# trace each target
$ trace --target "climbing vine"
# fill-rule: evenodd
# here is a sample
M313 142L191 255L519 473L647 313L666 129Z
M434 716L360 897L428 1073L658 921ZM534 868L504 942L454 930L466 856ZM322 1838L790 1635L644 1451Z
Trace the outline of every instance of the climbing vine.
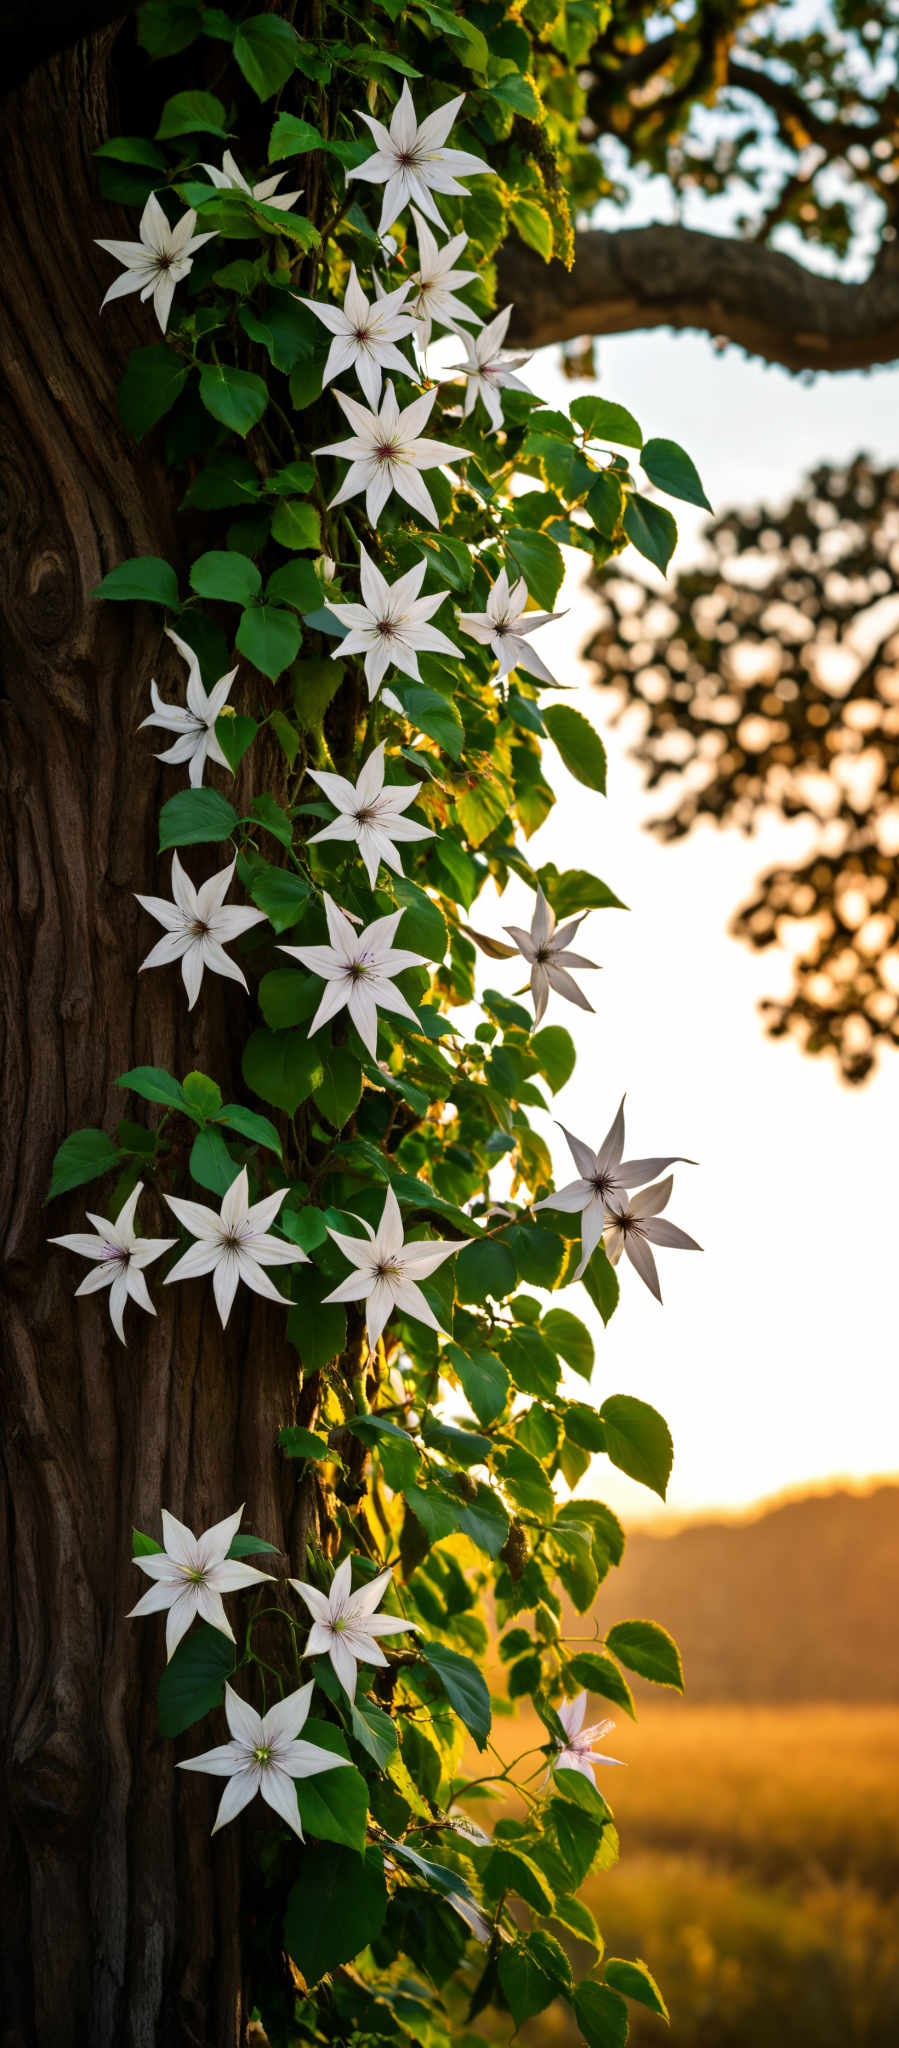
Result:
M693 463L606 398L581 397L564 413L536 399L495 296L495 254L509 233L568 261L573 209L599 190L595 156L579 143L578 65L602 24L603 6L366 4L272 12L151 0L137 16L153 134L111 137L98 152L104 196L132 209L138 232L99 244L118 265L106 301L139 292L148 333L127 364L118 399L126 428L162 449L183 508L178 562L143 556L111 567L97 599L158 607L162 683L147 677L147 718L172 774L134 967L182 977L188 1005L222 1005L246 1020L242 1101L226 1102L215 1076L142 1066L119 1077L126 1105L151 1104L144 1120L70 1134L56 1155L52 1195L107 1176L111 1216L55 1241L91 1262L78 1293L105 1289L117 1337L134 1342L142 1311L166 1316L168 1285L204 1289L223 1327L243 1286L270 1299L302 1388L303 1426L272 1416L273 1456L291 1472L301 1504L299 1553L287 1559L226 1500L214 1527L194 1533L168 1512L135 1539L139 1616L165 1615L157 1711L189 1797L207 1797L193 1773L216 1776L215 1830L260 1796L270 1824L246 1838L256 1900L248 1966L252 2002L269 2042L475 2042L490 2004L521 2022L563 1997L589 2045L625 2041L628 1999L666 2011L646 1964L609 1958L579 1885L618 1856L612 1808L595 1784L611 1722L584 1727L587 1694L633 1715L627 1671L680 1688L676 1645L656 1623L607 1620L597 1592L622 1557L623 1530L606 1505L575 1490L599 1454L664 1497L673 1449L664 1420L632 1395L591 1396L594 1342L561 1290L581 1281L605 1323L618 1306L620 1256L658 1294L654 1248L694 1244L666 1215L673 1157L625 1159L623 1104L598 1148L565 1131L578 1177L557 1191L540 1123L572 1074L575 1046L549 1006L591 1009L577 927L620 900L592 870L531 866L528 843L553 806L546 750L600 796L606 787L603 745L539 650L572 546L600 564L630 541L664 567L677 529L655 493L702 499ZM531 926L497 928L496 895L515 874L535 892ZM166 1204L170 1235L143 1237L139 1217ZM477 952L498 963L499 989L476 983Z

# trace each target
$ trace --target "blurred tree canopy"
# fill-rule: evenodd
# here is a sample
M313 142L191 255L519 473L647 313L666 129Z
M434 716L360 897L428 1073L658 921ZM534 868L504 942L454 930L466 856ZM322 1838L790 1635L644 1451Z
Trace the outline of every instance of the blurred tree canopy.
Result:
M815 469L786 510L730 511L705 527L710 564L687 570L660 596L613 570L599 584L602 622L588 649L604 685L619 693L619 711L636 704L645 709L643 733L634 750L650 788L675 793L674 807L652 824L663 840L679 840L702 819L750 832L767 813L809 822L814 848L761 874L752 898L737 909L731 929L757 949L791 938L800 942L789 996L764 1003L770 1035L795 1034L807 1052L832 1051L847 1082L860 1082L871 1071L879 1045L899 1038L899 467L877 469L861 455L848 465Z

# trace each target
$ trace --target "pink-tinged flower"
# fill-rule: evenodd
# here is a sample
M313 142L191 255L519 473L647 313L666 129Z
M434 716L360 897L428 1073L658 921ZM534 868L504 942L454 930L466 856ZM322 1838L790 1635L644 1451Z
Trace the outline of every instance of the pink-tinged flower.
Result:
M377 1056L378 1011L399 1015L415 1024L417 1020L405 996L394 986L391 977L411 967L427 965L422 955L393 946L403 912L401 908L359 930L325 892L324 899L330 946L286 947L278 948L326 982L325 992L309 1028L310 1037L344 1007L373 1059Z
M202 786L205 763L208 758L230 770L230 764L216 736L215 724L227 701L237 670L237 666L215 683L208 695L203 684L198 659L193 649L171 629L165 631L188 665L186 708L165 702L160 696L155 680L151 680L150 688L153 711L141 723L139 730L152 725L177 734L173 744L155 758L173 764L188 763L188 776L191 787Z
M215 1300L224 1329L240 1280L262 1297L290 1306L289 1298L280 1294L263 1268L309 1261L302 1249L268 1233L288 1191L285 1186L250 1207L248 1200L248 1175L245 1167L237 1175L223 1198L220 1212L188 1200L166 1196L166 1202L180 1222L196 1240L167 1274L164 1285L212 1272Z
M190 273L195 252L214 235L215 231L194 235L198 214L192 209L188 210L172 230L156 195L151 193L146 201L139 227L139 242L95 238L97 244L125 266L123 273L115 280L102 301L101 310L112 300L137 291L143 301L151 297L161 331L166 332L176 285Z
M498 659L497 681L516 668L526 669L544 683L555 685L555 679L529 644L527 636L563 615L527 610L529 593L523 577L510 588L507 572L503 568L490 591L485 612L476 614L459 614L461 628L482 644L491 646Z
M166 1510L162 1510L164 1550L135 1556L132 1561L155 1583L137 1602L128 1619L167 1610L166 1635L168 1661L196 1617L235 1640L222 1603L222 1594L271 1579L270 1575L228 1555L243 1514L243 1507L198 1537Z
M48 1240L95 1262L75 1292L77 1297L108 1287L110 1320L119 1339L124 1343L124 1308L129 1297L152 1316L156 1314L142 1270L172 1247L176 1240L140 1238L135 1229L136 1208L144 1183L138 1182L114 1221L86 1212L96 1234L73 1233Z
M142 962L139 971L180 961L189 1008L193 1008L199 994L205 969L238 982L246 990L248 985L242 971L228 956L223 947L265 918L263 911L224 906L224 899L235 870L236 859L196 889L186 874L175 851L172 862L173 902L137 894L137 902L167 928L165 933Z
M651 1245L684 1249L701 1249L697 1242L659 1213L667 1204L673 1187L673 1176L669 1175L663 1180L629 1197L616 1197L607 1204L607 1221L605 1227L605 1251L612 1264L617 1265L623 1250L652 1294L661 1302L660 1284Z
M304 299L300 301L317 317L333 336L322 379L324 386L348 369L354 369L369 405L376 408L380 399L383 369L391 369L403 376L412 377L412 367L394 344L415 332L415 321L409 309L403 309L410 287L408 282L370 302L361 287L352 264L343 306L337 307L318 300Z
M467 245L468 237L463 232L454 237L441 248L423 217L413 209L413 216L418 244L419 268L412 276L410 288L413 294L408 309L416 321L420 346L428 347L434 326L458 333L463 326L480 327L480 317L455 295L460 288L474 281L477 275L476 271L456 270L453 266Z
M356 1269L326 1298L327 1303L365 1300L368 1343L373 1350L390 1316L395 1308L436 1330L440 1327L416 1281L431 1275L448 1258L459 1252L470 1240L447 1241L427 1240L405 1243L400 1208L392 1188L388 1187L381 1219L377 1231L359 1217L366 1238L346 1235L328 1226L329 1235Z
M354 1700L359 1662L386 1668L388 1662L375 1638L417 1629L417 1625L397 1616L380 1614L376 1610L393 1574L390 1567L352 1593L352 1570L350 1558L346 1558L338 1567L327 1596L309 1583L291 1578L290 1583L303 1600L314 1619L303 1654L308 1657L327 1654L340 1684L350 1700Z
M328 840L354 843L358 848L373 890L381 860L396 873L403 874L402 861L396 849L396 842L410 842L434 836L431 830L401 815L420 793L420 785L414 784L384 786L385 743L381 742L368 758L355 785L343 777L322 771L308 770L310 775L339 814L334 821L312 836L309 844Z
M420 678L417 655L424 652L441 653L461 660L461 652L443 632L429 623L435 611L443 604L449 592L443 591L424 597L419 595L428 565L424 559L390 585L362 546L359 553L363 603L331 603L328 608L349 631L332 653L335 660L364 652L364 665L369 697L372 701L389 669L394 666L417 682Z
M225 1684L225 1712L232 1740L194 1758L181 1761L176 1767L228 1778L219 1806L212 1834L234 1819L258 1792L302 1841L303 1835L293 1780L300 1780L348 1765L349 1759L300 1738L309 1713L313 1689L312 1680L260 1715Z
M503 424L503 414L499 391L504 388L527 392L529 388L513 373L531 359L529 354L518 354L504 350L502 346L513 308L508 306L474 336L464 335L465 357L463 363L450 366L446 373L447 377L462 376L466 379L466 390L462 417L467 417L473 412L478 396L483 400L493 431L497 431Z
M534 1209L551 1208L567 1213L582 1213L581 1259L573 1279L581 1277L601 1237L608 1218L608 1204L627 1206L627 1190L648 1181L674 1163L683 1161L683 1155L650 1157L626 1161L622 1159L624 1140L624 1096L613 1122L597 1152L560 1125L581 1177L536 1203Z
M595 969L598 964L566 949L583 921L583 914L557 930L555 916L542 890L538 887L535 909L530 933L516 926L504 927L531 968L531 992L535 1010L535 1023L539 1023L545 1013L551 989L580 1008L592 1012L592 1005L571 977L569 969Z
M593 1745L604 1739L614 1728L615 1722L607 1718L587 1728L582 1726L586 1709L587 1693L582 1691L574 1700L564 1702L558 1710L558 1717L565 1731L567 1739L565 1743L556 1737L556 1754L552 1762L555 1769L563 1768L576 1770L595 1784L595 1765L622 1765L622 1761L595 1751Z
M203 163L201 167L206 171L214 186L220 190L231 189L277 210L288 210L300 196L299 190L289 193L279 193L278 188L287 172L283 171L268 177L251 186L240 170L231 151L225 150L221 170L210 164Z
M385 186L378 232L383 236L411 203L443 229L444 225L431 193L467 196L468 188L459 182L459 178L478 174L495 175L488 164L470 153L445 148L446 141L466 97L461 94L419 123L406 80L392 116L389 130L368 113L360 112L376 143L376 152L355 169L347 170L347 177Z
M364 491L367 516L375 528L393 490L434 528L440 527L437 512L420 472L457 461L471 451L421 437L438 393L434 386L402 410L398 406L392 382L388 382L380 410L372 412L339 390L334 395L355 432L348 440L316 448L315 455L329 454L345 459L350 465L343 483L331 502L333 507Z

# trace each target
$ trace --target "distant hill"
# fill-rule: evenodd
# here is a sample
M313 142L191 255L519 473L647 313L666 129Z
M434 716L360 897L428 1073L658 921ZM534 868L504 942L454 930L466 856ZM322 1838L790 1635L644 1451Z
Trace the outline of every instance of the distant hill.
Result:
M662 1623L678 1639L691 1701L899 1703L899 1485L884 1484L865 1496L844 1491L787 1501L741 1522L710 1521L690 1524L667 1536L642 1531L630 1536L621 1568L604 1582L597 1607L603 1626L622 1618L652 1618ZM659 1687L644 1688L657 1701L666 1696Z

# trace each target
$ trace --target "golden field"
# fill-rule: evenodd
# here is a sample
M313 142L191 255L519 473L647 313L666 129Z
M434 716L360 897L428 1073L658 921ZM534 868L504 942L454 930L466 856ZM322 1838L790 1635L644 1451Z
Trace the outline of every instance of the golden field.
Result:
M671 2009L671 2033L660 2019L633 2007L632 2042L677 2048L896 2048L899 2043L899 1708L831 1705L753 1708L731 1705L643 1707L636 1725L619 1721L607 1747L627 1761L627 1770L598 1773L600 1788L613 1804L623 1846L619 1867L588 1879L583 1894L597 1917L610 1954L642 1956L652 1969ZM572 2018L558 2005L521 2031L528 2048L566 2048L580 2039ZM588 1968L590 1952L582 1949L575 1959Z

